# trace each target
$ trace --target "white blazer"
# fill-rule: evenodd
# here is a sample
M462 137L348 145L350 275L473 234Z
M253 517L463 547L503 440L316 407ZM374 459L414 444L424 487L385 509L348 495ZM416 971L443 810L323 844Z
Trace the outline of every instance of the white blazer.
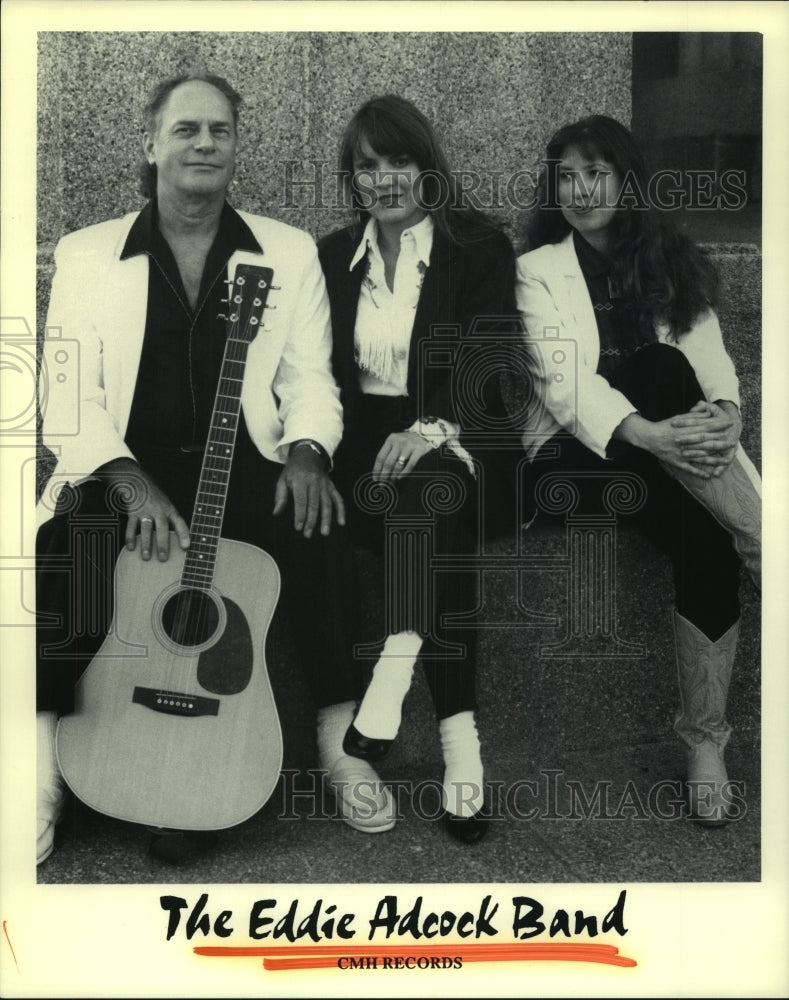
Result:
M43 419L43 441L57 456L57 464L38 520L51 516L53 491L65 482L77 484L113 458L134 457L124 442L137 377L146 323L149 257L145 254L119 259L137 212L75 232L61 239L55 251L56 268L50 300L39 393ZM265 458L284 463L290 442L304 438L314 438L332 456L342 436L342 410L331 368L331 331L328 299L314 241L307 233L272 219L239 212L262 248L262 254L239 251L228 262L228 278L232 278L239 262L272 266L274 275L263 324L249 350L242 391L242 406L251 438Z
M638 412L631 402L602 376L596 373L600 349L598 327L590 298L570 234L558 244L548 244L521 256L517 261L516 298L525 329L528 364L540 399L524 432L524 446L530 458L561 428L568 430L596 454L606 458L606 448L616 427L631 413ZM738 381L733 364L724 346L718 321L714 312L709 312L675 343L665 326L657 330L659 340L677 347L689 359L707 400L725 399L740 405ZM752 479L759 476L740 446L739 453Z

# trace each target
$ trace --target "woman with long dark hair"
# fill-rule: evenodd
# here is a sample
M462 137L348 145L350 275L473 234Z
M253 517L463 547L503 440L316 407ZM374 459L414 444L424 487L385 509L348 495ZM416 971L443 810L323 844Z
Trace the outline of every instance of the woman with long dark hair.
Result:
M686 745L691 817L712 826L726 822L729 785L722 753L731 731L724 714L739 630L739 575L741 560L760 587L761 551L760 478L739 443L741 424L738 379L724 346L716 314L718 283L713 265L701 249L674 227L668 214L648 202L649 178L643 157L628 129L609 117L592 116L561 128L548 143L528 252L518 260L517 299L526 330L526 345L542 405L525 432L525 448L540 470L595 471L627 470L639 474L646 488L644 505L633 517L642 531L668 553L673 565L676 590L674 620L680 694L675 729ZM568 372L550 330L577 344L577 373Z
M335 459L335 479L346 499L349 530L357 543L386 554L387 612L371 680L343 746L348 754L372 760L384 756L398 732L402 705L417 659L421 659L436 710L445 765L443 794L446 824L452 836L469 843L483 836L483 768L475 719L475 630L454 627L444 619L473 611L477 600L472 573L435 574L430 555L451 556L470 544L481 474L466 437L451 358L430 363L428 345L437 343L435 328L458 331L459 337L438 343L447 354L464 343L478 318L487 318L514 314L514 255L509 239L475 209L460 204L453 177L430 122L411 102L393 94L370 99L355 113L342 138L340 161L354 223L318 243L331 305L334 342L333 364L344 408L344 437ZM501 404L487 393L493 381L480 378L480 408L492 412ZM377 500L389 509L388 528L396 521L403 529L386 538L386 523Z

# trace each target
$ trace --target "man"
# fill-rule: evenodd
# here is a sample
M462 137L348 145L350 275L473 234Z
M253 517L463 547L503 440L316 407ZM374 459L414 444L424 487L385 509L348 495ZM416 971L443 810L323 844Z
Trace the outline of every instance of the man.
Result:
M273 220L234 211L225 199L235 166L239 96L223 78L186 74L157 86L145 111L143 182L150 200L142 211L73 233L59 243L47 325L79 341L79 396L56 379L46 387L43 438L59 456L52 482L64 485L55 514L39 531L38 611L61 617L62 633L39 627L38 690L38 862L49 856L65 796L53 749L57 715L74 711L74 681L100 646L103 630L75 630L62 573L46 572L69 548L74 519L119 508L116 547L139 548L142 560L168 560L171 534L185 550L225 340L228 283L240 263L271 267L275 275L259 332L249 347L241 394L241 414L222 534L260 547L276 556L300 658L317 705L319 758L344 819L357 829L375 833L394 826L393 800L368 764L343 755L341 744L355 708L349 637L336 624L347 619L333 576L345 572L344 506L327 473L342 430L341 406L330 366L331 339L327 296L314 243L307 234ZM90 552L74 568L77 608L97 598ZM165 859L181 860L186 840L158 835L152 841L152 852ZM98 579L112 575L112 566L98 566ZM45 348L52 353L60 346L55 338ZM75 557L90 548L74 544Z

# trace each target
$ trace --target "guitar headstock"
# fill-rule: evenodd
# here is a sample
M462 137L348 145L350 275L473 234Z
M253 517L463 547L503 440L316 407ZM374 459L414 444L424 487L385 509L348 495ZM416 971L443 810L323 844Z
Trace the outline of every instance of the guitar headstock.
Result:
M228 340L234 340L249 344L253 341L262 322L263 311L272 286L273 268L247 264L239 264L236 268L233 282L229 284L228 311L225 315L228 327L227 334Z

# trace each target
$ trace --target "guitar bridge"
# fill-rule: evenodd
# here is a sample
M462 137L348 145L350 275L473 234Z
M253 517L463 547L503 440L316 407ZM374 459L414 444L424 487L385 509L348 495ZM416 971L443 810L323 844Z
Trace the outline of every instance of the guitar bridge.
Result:
M162 713L181 716L196 717L212 715L217 717L219 709L219 700L185 693L161 690L137 686L134 690L133 697L133 702Z

